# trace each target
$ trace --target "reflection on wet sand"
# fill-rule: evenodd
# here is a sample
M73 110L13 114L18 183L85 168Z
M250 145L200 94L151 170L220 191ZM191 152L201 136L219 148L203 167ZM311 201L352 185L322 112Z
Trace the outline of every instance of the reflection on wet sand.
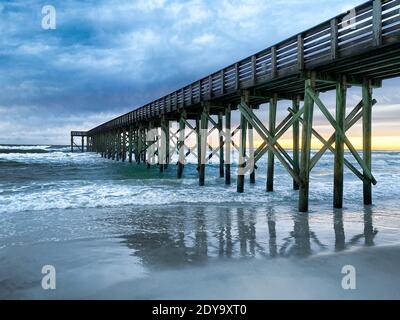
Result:
M371 208L365 208L363 218L357 225L357 230L364 230L360 233L353 233L346 242L345 224L342 210L334 210L333 215L333 234L326 241L326 231L319 230L319 226L313 230L310 226L310 218L308 214L302 213L293 213L288 221L277 221L277 214L273 207L266 210L262 215L252 208L218 208L213 210L209 208L196 206L189 209L185 207L172 208L156 211L135 213L135 217L131 219L133 233L122 237L123 243L133 250L133 254L141 259L144 265L150 268L173 268L210 262L215 259L252 258L286 258L290 257L299 258L305 258L323 251L337 252L347 250L355 246L374 246L374 240L378 232L373 226L373 213ZM319 240L318 232L325 236L323 241ZM320 223L325 227L327 223ZM279 230L281 224L283 231Z

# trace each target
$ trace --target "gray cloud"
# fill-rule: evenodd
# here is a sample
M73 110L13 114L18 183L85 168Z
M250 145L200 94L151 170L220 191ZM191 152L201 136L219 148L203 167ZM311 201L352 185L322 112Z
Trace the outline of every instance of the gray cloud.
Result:
M52 1L57 10L57 30L44 31L41 27L43 1L31 0L27 1L5 1L0 6L0 81L2 88L0 99L0 111L8 115L0 118L0 144L25 141L41 143L41 139L55 143L68 143L68 129L88 129L114 116L135 108L182 86L333 16L364 1L274 0L269 1L249 0L192 0L186 1L168 0ZM399 104L400 96L392 95L392 91L382 91L382 99L388 104ZM19 135L9 136L10 127L19 128ZM23 135L28 131L36 135Z

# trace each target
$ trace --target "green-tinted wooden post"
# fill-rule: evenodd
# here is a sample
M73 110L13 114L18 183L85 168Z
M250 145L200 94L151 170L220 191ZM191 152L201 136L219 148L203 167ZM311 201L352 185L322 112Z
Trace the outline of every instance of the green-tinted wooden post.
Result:
M143 149L144 149L142 153L143 159L143 163L147 163L150 159L147 159L147 151L148 147L147 138L146 138L148 134L149 131L148 128L144 128L143 131Z
M157 138L157 149L159 168L160 172L164 172L165 166L164 167L165 161L165 148L166 142L163 137L164 133L165 135L164 125L162 121L160 129L160 134Z
M209 108L209 104L204 104L203 109L201 117L201 121L200 128L201 126L200 135L201 140L200 157L200 161L201 159L199 170L199 185L204 187L205 183L205 176L206 158L208 131L208 124Z
M253 126L249 123L248 122L248 127L249 145L249 157L254 159L254 131ZM254 160L248 160L253 162L253 165L251 169L250 176L250 184L255 184L256 182L256 178L255 173L256 175L255 169L255 165Z
M223 127L223 115L221 112L218 116L218 121L219 141L219 155L220 165L219 163L220 178L224 178L224 146Z
M304 121L302 133L301 161L300 166L300 176L302 183L299 190L299 212L308 212L309 194L309 181L310 167L311 147L313 116L314 102L312 98L307 94L305 94L304 107ZM310 78L305 80L305 89L315 89L315 80Z
M185 160L185 150L184 146L185 140L185 117L184 113L182 113L179 122L179 135L178 148L179 156L177 172L177 177L178 179L182 179L183 175Z
M246 156L246 148L247 148L246 144L247 138L247 121L243 114L242 116L241 114L240 125L241 131L240 146L237 181L237 192L240 193L244 193L245 170L246 164L245 158ZM249 93L246 91L242 97L242 102L249 104Z
M125 162L126 158L126 144L127 140L126 137L127 139L126 132L126 128L123 128L122 131L123 132L122 135L122 162Z
M170 145L169 144L170 137L169 134L169 121L165 120L165 118L164 117L161 121L161 137L159 137L159 144L158 155L160 171L161 172L168 168L169 158L170 157L169 152Z
M113 151L112 144L112 132L110 132L107 134L108 152L108 159L111 159L112 157L112 149Z
M197 169L199 176L200 174L201 154L201 134L200 123L200 119L196 119L196 130L197 148Z
M165 137L166 141L165 142L165 161L164 168L167 169L170 162L170 122L167 120L165 120L164 127Z
M132 163L133 157L133 129L131 125L129 128L129 144L128 148L129 154L129 163Z
M293 124L293 155L294 169L295 173L299 175L300 171L300 155L299 153L300 141L299 120L295 120ZM292 107L295 114L299 111L300 103L300 97L296 98L298 99L293 100L293 104ZM297 180L293 180L293 189L295 190L299 190L299 184L295 181Z
M275 157L273 152L269 150L268 153L268 157L267 178L267 187L266 185L267 192L272 192L274 188L274 167ZM277 106L278 98L276 93L270 101L269 116L269 130L273 136L275 135L276 119Z
M225 143L225 183L228 185L232 184L231 183L231 107L230 105L226 108L225 113L225 132L226 136Z
M147 134L145 134L146 151L144 153L145 158L147 154L147 159L148 160L144 159L144 162L147 163L147 168L150 169L151 167L151 160L152 162L155 156L154 154L150 155L148 151L153 149L152 148L152 147L149 145L155 141L154 133L153 135L152 130L155 129L152 122L150 122L147 131L148 129ZM152 140L148 141L149 135ZM162 167L161 172L163 169ZM159 152L159 150L156 151Z
M109 149L110 157L108 158L113 159L114 149L114 134L111 130L111 132L109 132Z
M371 84L369 80L364 80L363 87L363 159L367 166L371 172L372 166L372 104L372 91ZM364 205L372 205L372 187L371 182L364 182L363 191ZM364 172L364 176L367 174Z
M108 135L108 133L104 133L102 137L102 142L104 145L105 151L104 158L108 158L109 152Z
M111 137L112 149L112 160L115 160L116 156L116 145L117 141L116 143L117 135L115 131L111 133Z
M142 142L142 129L139 127L136 132L137 132L136 140L137 138L136 145L136 161L139 166L141 162L141 158Z
M118 146L118 161L121 161L122 159L122 152L123 154L122 147L122 140L123 136L122 131L120 128L118 131L118 142L117 140Z
M346 103L347 86L346 85L346 78L343 76L337 84L336 87L336 123L337 125L335 137L334 177L334 207L339 209L343 207L344 168L344 139L341 134L341 132L345 132Z

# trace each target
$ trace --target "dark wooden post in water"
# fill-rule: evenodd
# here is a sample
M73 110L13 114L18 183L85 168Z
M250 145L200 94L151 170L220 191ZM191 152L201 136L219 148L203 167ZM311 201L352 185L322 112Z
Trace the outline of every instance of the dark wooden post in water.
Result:
M137 161L136 159L137 164L141 164L142 160L142 156L143 140L143 128L141 127L139 127L137 131L137 147L136 151L137 157Z
M152 162L155 158L155 155L150 153L149 151L153 149L151 147L155 142L155 138L152 130L154 129L153 123L151 122L149 122L147 131L147 135L145 132L145 139L146 149L144 152L144 154L145 158L147 153L147 159L144 159L144 162L147 163L147 168L150 169L151 167L151 160ZM159 150L156 151L159 152Z
M158 157L159 161L160 171L161 172L168 168L169 158L170 157L169 152L169 147L170 149L169 142L170 138L169 133L169 121L165 120L164 116L161 121L161 139L159 136L159 144Z
M254 130L252 124L248 123L248 127L249 145L249 156L250 158L254 159ZM250 184L254 184L256 183L255 170L255 165L254 160L248 160L253 162L253 165L251 166L250 177Z
M129 145L128 149L129 155L129 163L132 163L133 157L133 129L131 125L129 128Z
M201 154L201 136L200 121L201 119L196 119L196 127L197 151L197 169L199 176L200 174ZM201 116L199 117L201 118Z
M122 128L123 133L122 134L122 162L125 162L126 158L126 144L127 140L126 137L127 139L126 132L126 128Z
M227 185L231 184L231 107L232 106L228 105L225 111L225 133L226 137L225 140L225 182Z
M337 127L335 133L335 151L334 174L334 207L339 209L343 207L343 191L344 163L344 137L342 133L345 132L346 103L346 93L347 91L346 78L344 75L336 85L336 123Z
M240 145L239 158L238 168L237 183L237 192L240 193L244 193L245 170L246 165L246 161L245 159L246 155L247 127L247 121L244 115L241 113L240 127L241 131ZM246 91L242 94L242 102L246 103L248 106L249 102L249 93L250 92Z
M185 114L183 111L179 120L179 140L177 145L179 154L179 157L177 171L177 175L178 179L182 179L183 175L185 160L185 147L184 149L185 141Z
M206 156L207 149L208 131L208 125L209 109L209 105L210 104L206 103L203 106L203 110L201 115L200 134L200 153L199 158L200 156L199 178L199 183L200 187L205 185L205 178Z
M267 192L272 192L274 187L274 166L275 158L274 154L270 149L268 152L268 158L267 179L267 184L266 188ZM278 97L275 93L273 97L270 101L269 116L269 130L272 136L276 135L275 134L276 120L277 105L278 101Z
M83 154L84 150L84 136L82 136L81 138L82 140L82 144L81 151Z
M299 120L295 120L293 124L293 155L294 169L295 173L299 175L300 173L300 162L299 147L300 145ZM297 99L293 101L293 103L292 107L295 114L298 113L300 105L300 97L297 98ZM295 190L299 190L299 185L295 179L293 181L293 189Z
M74 151L74 138L71 132L71 153L75 152Z
M220 178L224 178L224 161L225 163L224 156L224 144L223 125L223 114L221 113L219 113L218 117L218 121L219 141L219 163L220 161L219 168L219 172Z
M307 89L315 90L315 80L314 75L305 80L305 88L304 111L304 121L302 135L301 159L300 174L300 178L302 183L299 190L299 212L308 212L309 194L309 181L310 167L311 145L313 118L314 101L307 92Z
M114 129L111 133L111 139L110 137L111 142L112 146L111 144L112 155L111 159L114 160L115 160L116 152L116 141L117 135L116 137L116 132Z
M371 142L372 134L372 93L371 82L365 78L363 85L363 118L363 158L370 172L372 168L372 151L371 153L372 146ZM372 185L370 181L364 181L363 190L364 205L372 205ZM368 175L364 170L364 176Z

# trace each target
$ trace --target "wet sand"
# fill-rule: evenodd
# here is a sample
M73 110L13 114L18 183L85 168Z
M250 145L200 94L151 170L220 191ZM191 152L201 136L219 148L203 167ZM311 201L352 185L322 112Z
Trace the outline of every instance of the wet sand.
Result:
M126 208L115 209L67 210L41 214L49 218L38 229L30 230L21 238L10 233L7 244L0 249L0 298L5 299L363 299L400 299L400 250L397 214L382 213L379 207L366 208L362 213L350 210L299 214L285 206L264 208L244 206L196 206L182 205L140 209ZM57 290L45 292L41 287L41 267L48 264L54 265L57 271ZM344 276L341 272L344 265L353 265L356 269L356 290L343 290L341 283ZM64 231L63 216L64 212L73 228ZM30 214L26 212L25 216L28 225Z

